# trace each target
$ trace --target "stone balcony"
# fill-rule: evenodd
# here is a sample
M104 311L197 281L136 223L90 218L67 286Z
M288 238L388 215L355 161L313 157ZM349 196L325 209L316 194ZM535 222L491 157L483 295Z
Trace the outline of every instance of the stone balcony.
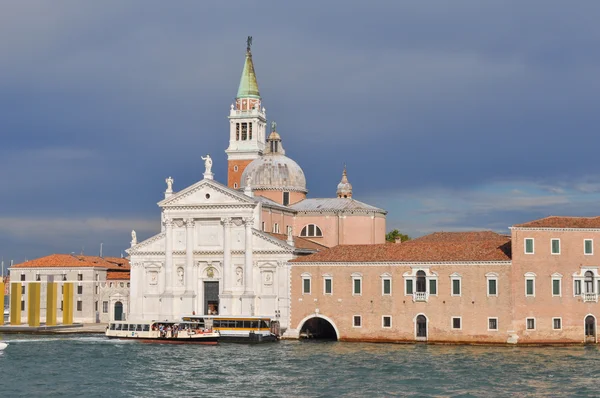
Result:
M427 292L414 292L413 295L413 302L428 302L428 296L429 296Z
M598 302L598 294L596 293L584 293L581 295L582 297L583 302Z

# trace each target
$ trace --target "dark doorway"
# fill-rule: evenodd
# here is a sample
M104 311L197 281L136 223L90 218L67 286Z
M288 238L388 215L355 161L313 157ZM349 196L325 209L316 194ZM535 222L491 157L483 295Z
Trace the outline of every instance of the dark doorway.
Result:
M204 315L218 315L219 307L219 281L204 281Z
M122 302L118 301L117 301L114 306L114 320L117 321L121 321L123 317L123 306Z
M423 315L418 315L416 321L416 335L417 339L426 339L427 337L427 320L425 316Z
M313 317L305 322L302 326L300 330L300 339L336 340L339 339L332 324L326 320L322 318L318 317Z
M588 315L585 319L585 342L588 343L595 343L596 341L596 324L595 326L596 321L594 317L590 315Z
M426 275L424 271L421 270L417 272L416 277L416 292L426 292Z

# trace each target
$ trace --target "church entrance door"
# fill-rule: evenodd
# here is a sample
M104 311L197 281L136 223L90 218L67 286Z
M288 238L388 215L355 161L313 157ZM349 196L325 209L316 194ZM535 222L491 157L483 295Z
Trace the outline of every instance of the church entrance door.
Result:
M219 303L219 281L204 281L204 315L218 315Z
M119 301L117 301L114 306L114 320L117 321L124 320L122 319L123 311L123 304Z

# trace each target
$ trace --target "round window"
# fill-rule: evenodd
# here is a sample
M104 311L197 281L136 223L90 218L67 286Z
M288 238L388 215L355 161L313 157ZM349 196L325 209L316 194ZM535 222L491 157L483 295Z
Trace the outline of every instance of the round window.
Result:
M234 171L237 172L238 171L238 167L236 164L234 167Z
M206 199L209 199L210 198L210 194L208 193L205 195Z

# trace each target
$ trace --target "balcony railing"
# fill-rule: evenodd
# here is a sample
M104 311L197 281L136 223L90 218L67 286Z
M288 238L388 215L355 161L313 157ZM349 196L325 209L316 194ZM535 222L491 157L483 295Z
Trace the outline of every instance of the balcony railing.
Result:
M414 292L413 295L413 302L427 302L428 300L428 293L426 292Z
M582 296L583 302L598 302L598 294L596 293L583 293Z

